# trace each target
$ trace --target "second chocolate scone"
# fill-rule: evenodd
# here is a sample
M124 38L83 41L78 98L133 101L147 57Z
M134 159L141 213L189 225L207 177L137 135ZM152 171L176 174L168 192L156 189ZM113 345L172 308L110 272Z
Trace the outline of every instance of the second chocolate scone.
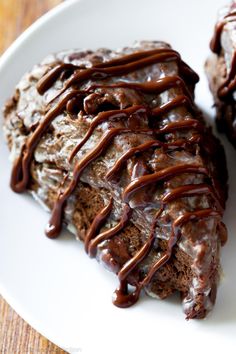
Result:
M216 112L216 121L219 131L224 132L232 144L236 147L236 95L235 91L236 87L236 39L235 35L236 27L236 1L232 0L230 4L221 9L220 9L218 18L210 45L213 54L208 59L205 66L210 88L213 95Z
M211 308L215 301L220 270L219 251L227 236L222 216L227 195L227 171L223 148L204 123L202 115L194 103L194 89L199 77L182 60L179 54L164 42L141 42L118 51L102 49L95 51L74 50L51 55L22 78L16 89L14 96L5 106L4 131L11 153L13 165L11 187L16 192L30 191L35 198L52 213L46 232L49 237L57 237L63 224L84 243L86 252L118 275L119 285L114 293L113 302L120 307L130 306L137 301L142 290L154 297L165 298L175 291L180 291L186 318L203 318Z

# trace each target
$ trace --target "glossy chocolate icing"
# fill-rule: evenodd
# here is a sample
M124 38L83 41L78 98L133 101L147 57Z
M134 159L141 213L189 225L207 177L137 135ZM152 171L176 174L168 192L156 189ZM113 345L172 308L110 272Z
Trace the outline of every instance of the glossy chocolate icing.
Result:
M140 133L150 134L150 141L127 150L114 164L108 171L106 176L107 180L115 184L127 160L150 149L160 148L169 151L201 143L201 137L205 128L198 119L183 117L183 120L169 123L160 128L141 128L132 117L146 115L150 122L181 106L186 106L193 115L197 113L193 101L192 93L188 89L189 85L193 85L198 81L198 77L181 59L177 52L168 48L159 48L154 50L136 52L86 69L70 64L60 63L43 76L37 86L38 92L42 94L51 87L65 71L69 77L64 81L64 86L54 99L49 103L49 109L42 120L24 145L20 155L14 163L11 180L11 187L16 192L22 192L28 187L30 179L30 167L36 147L54 119L64 111L75 112L82 95L82 99L99 87L118 88L127 88L147 94L153 94L157 95L167 90L177 87L181 87L181 93L165 104L153 108L147 105L136 105L123 109L117 109L101 112L94 117L87 132L69 156L69 162L72 163L76 155L92 135L95 129L99 124L114 119L125 122L125 126L108 128L102 136L98 144L74 164L72 178L66 177L57 198L47 230L47 236L53 238L58 236L61 230L64 208L68 199L72 195L80 180L82 174L89 164L101 156L107 149L115 137L121 134ZM172 250L181 236L181 226L187 222L212 217L220 219L224 202L215 193L209 173L207 169L199 166L184 163L177 166L168 167L152 174L147 174L136 178L125 187L122 198L125 205L119 222L107 230L100 232L112 210L113 204L112 198L96 216L88 229L85 239L85 249L91 257L95 257L97 253L97 248L99 244L112 238L125 227L129 221L132 213L132 209L129 204L131 197L139 190L149 185L167 181L175 176L185 173L205 175L207 182L198 185L194 184L177 187L163 195L161 202L161 206L154 219L149 236L143 246L130 260L125 263L118 273L120 284L114 295L114 304L120 307L130 306L138 300L141 289L149 283L157 270L161 268L172 256ZM172 232L167 245L167 249L151 267L148 273L143 280L135 285L135 290L129 293L127 277L148 254L152 247L155 237L155 229L157 221L168 203L179 198L201 195L202 194L211 195L215 203L214 209L208 208L185 213L177 218L172 225ZM84 90L80 90L80 85L88 80L104 80L110 77L119 77L157 63L166 63L172 61L176 62L180 76L170 76L154 81L139 83L129 83L122 81L112 84L93 84ZM162 137L167 133L185 130L190 131L190 137L169 142L162 141Z

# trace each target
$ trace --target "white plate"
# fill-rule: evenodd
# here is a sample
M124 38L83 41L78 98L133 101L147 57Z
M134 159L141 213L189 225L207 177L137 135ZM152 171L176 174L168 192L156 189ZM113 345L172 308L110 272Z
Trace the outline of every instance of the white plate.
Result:
M236 284L235 279L236 259L235 255L236 239L233 231L236 229L235 204L233 197L236 193L236 165L234 161L236 153L225 140L230 176L230 191L225 220L229 230L229 240L222 252L222 262L225 276L219 289L216 306L212 314L205 321L185 321L180 302L176 298L165 301L157 301L146 297L140 300L138 304L129 309L124 310L114 307L111 302L111 295L117 284L115 276L107 272L103 268L87 257L80 243L65 235L53 241L44 236L44 229L48 216L30 196L14 194L9 188L10 163L8 161L8 152L1 135L0 212L0 291L5 298L22 317L41 333L52 341L70 352L80 352L88 354L103 353L151 353L163 350L188 353L226 350L230 353L234 352L236 343ZM213 113L210 109L212 102L203 71L203 63L209 51L208 44L212 32L217 10L226 0L207 0L203 3L196 0L144 0L85 0L81 1L68 1L52 11L38 21L17 40L0 59L0 80L1 84L0 107L12 93L15 85L23 73L50 52L73 47L96 48L100 46L113 48L130 44L137 39L157 39L169 41L201 75L201 81L197 90L197 99L201 107L212 117Z

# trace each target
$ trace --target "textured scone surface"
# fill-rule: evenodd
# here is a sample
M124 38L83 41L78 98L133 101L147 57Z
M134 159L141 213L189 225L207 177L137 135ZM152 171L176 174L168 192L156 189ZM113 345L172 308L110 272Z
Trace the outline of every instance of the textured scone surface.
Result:
M206 169L213 185L222 200L225 201L226 195L227 176L223 149L207 128L202 132L204 144L196 143L167 151L162 147L146 150L127 159L115 180L107 180L106 175L118 159L129 149L156 139L155 134L137 133L134 129L150 129L149 115L145 111L129 117L115 117L98 125L88 140L77 153L71 163L68 159L72 151L85 135L94 119L101 112L113 110L121 110L140 105L147 105L152 109L162 106L183 93L182 86L170 87L160 94L144 93L134 89L121 87L104 87L118 82L141 83L156 81L164 77L182 76L175 59L150 65L127 74L101 79L86 80L79 85L81 91L95 84L102 85L85 94L81 94L74 111L66 108L55 117L34 151L30 169L31 178L28 188L36 199L47 208L53 209L59 190L65 190L72 179L74 166L98 144L109 129L128 127L132 131L114 136L105 151L87 166L81 175L79 183L67 200L64 212L63 221L70 231L83 241L97 213L112 199L113 203L111 211L100 231L108 230L118 224L126 206L123 196L126 188L130 183L140 177L153 174L164 169L187 164ZM219 218L209 217L186 222L179 227L181 236L174 247L170 260L157 270L145 289L148 294L164 298L178 289L181 293L187 318L202 317L210 310L214 302L219 275L219 251L224 229ZM51 101L64 86L70 72L63 73L41 96L36 87L39 81L47 72L60 63L71 63L83 69L92 67L129 54L161 48L170 48L164 42L141 42L119 51L101 49L94 52L75 50L51 55L22 78L16 89L14 97L6 104L4 130L13 162L19 156L24 145L44 119L45 115L55 102ZM128 223L111 238L99 243L96 257L110 269L117 273L146 243L151 231L157 211L161 208L163 195L184 185L206 184L205 174L183 172L167 180L152 184L140 189L133 194L128 203L132 211ZM187 213L192 213L196 210L214 208L215 202L211 194L205 193L178 198L167 203L155 226L155 239L149 254L128 274L128 283L135 285L145 279L150 269L160 258L167 249L167 243L171 236L173 221ZM153 128L161 129L170 123L193 119L197 119L203 124L201 113L194 106L195 114L184 104L170 110L151 122ZM187 129L164 134L163 141L190 140L195 132L194 127ZM193 96L194 85L187 83L189 95ZM220 176L217 170L221 165Z

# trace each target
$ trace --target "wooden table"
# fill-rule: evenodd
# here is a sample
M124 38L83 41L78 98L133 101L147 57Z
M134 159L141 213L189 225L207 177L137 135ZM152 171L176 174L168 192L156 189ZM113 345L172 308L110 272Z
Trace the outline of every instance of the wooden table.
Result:
M15 312L4 300L0 295L0 353L5 354L61 354L66 352L60 349L38 333L33 329L15 313ZM51 8L63 1L61 0L0 0L0 54L4 51L19 34L35 20Z

